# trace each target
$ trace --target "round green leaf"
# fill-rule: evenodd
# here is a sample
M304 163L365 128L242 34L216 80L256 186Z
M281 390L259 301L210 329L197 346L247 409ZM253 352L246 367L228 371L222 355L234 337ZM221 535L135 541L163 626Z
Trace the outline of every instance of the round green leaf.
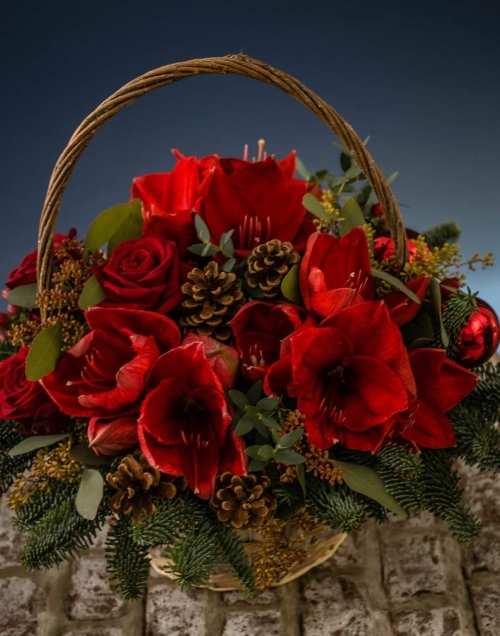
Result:
M17 287L9 292L7 296L7 299L10 304L20 307L29 308L33 308L37 307L37 283L25 285Z
M90 252L99 248L110 241L120 230L122 225L127 222L130 214L134 214L142 206L140 200L136 199L129 203L116 205L103 211L92 223L87 233L85 240L85 247L84 254L86 255Z
M34 436L24 439L9 451L9 455L12 457L31 452L54 444L68 437L71 433L67 432L67 433Z
M76 497L75 504L77 510L80 515L86 519L90 520L94 520L97 515L98 509L103 497L104 487L104 481L102 476L96 469L86 469L83 473L78 492Z
M299 284L299 264L294 264L284 278L281 284L281 290L285 298L286 298L296 304L303 304L302 298L300 293Z
M359 205L355 199L350 197L345 200L341 210L341 215L344 220L340 225L339 231L342 237L346 235L350 231L356 227L364 226L365 222L365 217Z
M107 298L106 297L104 290L96 277L92 275L85 284L79 299L79 305L80 309L85 310L96 305Z
M194 223L198 238L202 241L206 242L210 241L210 231L207 225L203 219L199 215L195 214L194 217Z
M58 323L47 328L40 332L31 345L26 362L26 376L28 380L36 381L55 370L61 352L62 336L62 332L61 325Z
M302 202L303 206L310 212L320 219L328 221L330 217L328 215L320 201L313 195L313 194L309 193L304 195Z

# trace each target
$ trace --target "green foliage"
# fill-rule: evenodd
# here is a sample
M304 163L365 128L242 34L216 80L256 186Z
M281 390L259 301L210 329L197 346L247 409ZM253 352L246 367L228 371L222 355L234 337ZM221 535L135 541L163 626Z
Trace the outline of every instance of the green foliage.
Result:
M478 538L481 528L480 523L472 513L462 502L462 491L459 485L459 477L452 465L455 455L453 451L442 450L423 450L421 456L423 465L422 480L423 491L426 509L433 513L434 515L448 523L450 531L458 542L464 544L470 544Z
M500 419L500 364L495 364L488 362L480 368L475 370L478 376L478 382L474 390L464 402L468 409L474 409L484 417L489 420L495 421Z
M353 492L346 485L340 485L331 486L323 481L309 477L307 481L308 503L308 513L317 518L333 529L337 529L347 533L360 529L367 517L366 507L362 497Z
M433 227L426 231L423 235L429 245L432 247L442 248L445 243L455 242L460 236L461 230L456 222L448 222Z
M58 565L64 561L75 559L80 550L88 549L105 519L108 512L104 503L102 504L97 518L92 521L85 519L78 514L74 506L74 499L70 498L59 505L45 512L39 521L30 531L21 555L21 561L24 567L31 571L38 569L47 569Z
M61 353L62 339L63 338L61 323L57 323L42 330L36 337L31 345L26 361L26 376L28 380L35 381L42 379L44 376L54 371Z
M409 511L418 511L424 507L424 496L421 482L423 467L421 456L403 447L395 445L391 445L382 449L376 456L377 461L376 468L387 489L404 508Z
M17 348L13 346L9 340L5 339L0 339L0 362L12 356L17 352Z
M0 420L0 495L4 495L14 482L18 473L23 472L31 464L34 454L32 453L16 457L12 457L7 453L10 449L21 441L21 436L14 430L17 425L16 421L6 420Z
M469 465L475 465L484 470L500 471L500 432L495 425L496 418L488 419L480 408L467 408L465 404L460 404L448 414L453 424L457 441L457 454Z
M28 532L44 515L48 511L56 508L67 500L75 498L78 487L78 484L70 484L61 480L50 480L49 490L38 491L30 502L21 506L17 511L13 522L21 531Z
M107 570L110 575L110 579L119 593L123 595L126 600L134 600L143 596L149 573L150 562L148 558L148 549L137 545L134 541L134 528L129 517L121 514L110 528L106 541L105 551L107 560Z
M235 531L214 520L214 525L223 559L228 566L231 572L238 580L242 585L248 595L255 595L255 584L252 569L247 556L244 551L243 545Z
M446 348L447 356L453 359L456 354L459 336L461 329L465 326L477 309L477 305L476 294L472 294L469 289L467 293L460 291L452 295L446 304L442 313L442 319L444 328L448 336L449 340L448 344L444 343L438 330L436 333L434 345L438 348Z

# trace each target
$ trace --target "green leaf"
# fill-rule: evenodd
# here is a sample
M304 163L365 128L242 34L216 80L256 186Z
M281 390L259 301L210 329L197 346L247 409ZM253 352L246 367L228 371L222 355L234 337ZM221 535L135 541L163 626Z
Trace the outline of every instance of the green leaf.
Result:
M353 161L351 165L345 172L345 176L349 178L350 179L354 179L358 177L361 173L361 170Z
M99 457L89 446L87 442L83 442L71 447L69 458L80 463L90 465L98 465L109 464L113 458L107 458Z
M62 342L62 326L58 323L47 328L40 332L31 345L26 362L26 376L28 380L36 381L41 379L46 375L52 372L56 367L58 359L60 355Z
M20 307L29 308L33 308L37 307L37 283L25 285L17 287L9 292L7 296L7 301L11 304Z
M219 249L209 243L206 244L202 243L200 244L196 244L192 245L187 248L190 252L198 256L202 256L213 255L219 251Z
M442 342L444 347L448 347L450 341L443 322L442 315L442 298L440 285L437 279L432 278L430 282L429 287L433 312L439 324Z
M272 446L268 445L265 445L261 446L258 452L259 458L264 459L262 460L267 460L271 459L274 455L274 450Z
M106 297L104 290L95 275L92 275L87 281L83 289L79 299L79 307L81 310L85 310L96 305L107 298Z
M389 176L386 180L389 185L393 183L397 177L398 176L398 172L397 171L395 172Z
M306 482L305 469L303 464L299 464L297 465L296 466L296 472L298 481L302 489L304 496L305 499L306 495Z
M346 151L341 153L340 158L340 165L343 172L345 173L350 169L352 161L351 157L349 153L346 148Z
M304 463L307 461L305 457L294 451L286 449L288 450L280 450L274 454L275 459L281 463L289 465L295 465Z
M234 267L236 263L236 259L235 258L231 258L222 266L222 270L225 272L231 272Z
M96 518L99 506L102 500L104 491L104 481L101 473L94 469L84 470L75 502L76 509L81 516L88 520L93 520Z
M328 221L330 217L328 215L320 201L313 195L313 194L309 193L304 195L302 202L303 206L310 212L319 218Z
M242 436L248 433L254 429L256 425L256 418L252 415L246 413L239 421L236 427L235 432L237 436Z
M421 302L417 295L406 286L401 280L390 274L384 271L373 268L372 271L372 275L377 278L383 280L407 295L409 298L418 304L421 304Z
M287 449L292 447L302 436L305 430L301 428L289 432L280 439L279 445L283 448Z
M257 403L262 393L262 381L258 380L249 390L246 394L248 399L249 403L253 405Z
M281 431L281 427L279 423L273 418L271 417L266 415L262 415L261 417L261 421L265 426L269 428L273 431Z
M277 430L271 429L271 435L274 442L277 446L280 442L280 437ZM281 426L280 429L281 431Z
M257 406L252 405L248 405L244 407L246 412L247 413L253 416L259 416L260 414L260 412Z
M259 455L259 451L261 447L260 445L253 445L248 447L247 447L244 452L248 456L253 459L259 459L260 461Z
M304 508L305 502L302 498L289 504L287 503L283 503L279 505L276 511L275 518L281 520L285 520L290 518L294 516Z
M130 214L134 214L138 208L143 204L137 199L129 203L116 205L103 211L92 223L87 233L85 240L84 256L90 252L99 248L110 241L120 230L122 225L127 221Z
M298 277L299 275L299 264L294 264L284 278L281 284L281 289L283 296L292 302L296 304L303 304L302 298L300 293Z
M140 200L136 199L129 204L130 208L129 213L125 216L123 221L116 233L108 240L108 256L116 246L126 241L137 239L142 236L144 220L143 222L142 208Z
M333 460L335 465L342 469L344 481L349 488L376 501L383 506L398 515L404 517L408 516L407 511L403 509L392 495L387 491L383 482L379 475L371 468L367 466Z
M260 419L262 418L255 417L254 420L254 424L255 428L261 437L265 440L269 437L269 432L267 424L265 424L264 419L265 418Z
M210 241L210 231L207 225L203 219L196 213L194 216L194 223L198 238L205 243Z
M311 174L307 169L303 163L297 155L296 158L296 171L303 179L308 180L311 176Z
M359 205L355 199L350 197L345 200L341 210L341 215L344 220L340 225L340 235L343 237L350 231L356 227L364 226L365 222L365 217Z
M434 339L434 333L432 321L430 315L427 311L421 310L411 322L401 327L401 332L405 346L409 349L424 346L431 343Z
M9 455L12 457L28 453L41 448L52 445L68 437L71 434L68 432L66 433L47 435L40 435L27 438L24 439L9 451Z
M246 395L240 391L232 389L228 391L228 395L235 406L239 408L244 408L250 403Z
M270 397L261 399L257 402L256 407L262 412L271 412L275 411L278 407L280 402L280 398L274 397Z
M248 470L251 472L257 472L261 470L267 466L269 462L268 460L264 461L261 461L256 459L252 459L252 461L250 462Z

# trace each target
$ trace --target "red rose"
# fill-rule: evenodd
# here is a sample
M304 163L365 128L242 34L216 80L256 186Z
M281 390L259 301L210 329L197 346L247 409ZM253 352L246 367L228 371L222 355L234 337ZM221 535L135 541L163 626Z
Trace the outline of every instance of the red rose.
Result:
M122 307L167 313L179 303L182 297L181 286L185 280L184 269L189 269L179 262L177 246L173 241L150 237L126 241L118 245L113 251L110 258L94 269L94 273L102 286L106 295L106 300L100 303L101 307Z
M87 417L110 418L138 412L145 387L146 376L160 355L180 343L180 333L175 323L168 318L155 313L122 308L112 309L94 307L84 312L91 332L67 352L58 364L55 371L42 379L44 387L63 412L74 416Z
M23 347L13 356L6 359L0 363L0 419L9 419L16 420L22 424L24 428L41 433L58 432L65 429L67 425L67 417L62 417L58 407L51 399L40 383L28 380L25 375L26 365L26 359L29 351L29 347Z
M379 302L365 302L344 309L324 321L319 328L308 328L291 337L291 372L293 380L288 387L288 395L297 398L297 407L305 416L305 423L311 444L320 449L328 448L337 443L349 449L376 451L394 426L394 416L408 408L409 395L415 395L416 389L407 354L399 329L391 320L385 306Z
M213 494L216 475L227 470L240 476L247 472L243 443L230 429L231 417L227 410L223 389L205 356L201 344L188 344L174 349L160 357L148 379L148 392L141 408L138 431L141 448L150 464L171 475L185 475L192 491L205 500Z
M18 267L10 272L6 285L9 290L11 290L17 287L30 284L33 284L37 282L37 276L36 267L38 250L36 249L24 257ZM54 247L57 247L61 242L69 237L73 237L76 234L74 230L70 230L69 235L61 234L56 234L54 237Z
M456 445L455 434L452 426L446 414L471 393L477 382L477 376L451 360L447 359L445 351L436 349L421 348L410 351L409 356L411 367L416 381L417 395L412 401L407 411L399 417L397 426L399 436L409 441L417 447L435 449L452 447Z
M372 299L374 294L374 287L366 235L362 228L355 228L342 238L338 239L328 234L315 232L309 239L304 256L301 262L299 279L301 294L307 309L321 318L325 318L350 305Z

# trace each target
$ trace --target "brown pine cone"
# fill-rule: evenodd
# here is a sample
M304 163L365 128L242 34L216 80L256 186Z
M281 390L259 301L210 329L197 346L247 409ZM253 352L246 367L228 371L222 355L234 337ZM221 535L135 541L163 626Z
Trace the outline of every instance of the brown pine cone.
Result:
M284 277L293 265L299 262L300 258L299 254L293 250L293 245L288 242L282 242L276 239L274 239L266 243L261 244L254 248L248 259L248 269L245 275L246 281L251 288L259 288L263 291L266 298L275 298L280 290L281 283Z
M244 301L243 294L237 283L237 276L233 273L219 272L217 263L212 261L202 270L196 267L187 275L191 282L184 283L182 290L187 297L182 303L183 315L180 320L181 325L188 331L196 331L199 335L210 336L226 342L231 336L231 329L226 325L237 312Z
M154 514L156 507L154 500L163 499L172 499L180 492L184 491L187 487L187 482L185 478L168 475L161 472L149 464L144 455L138 453L134 455L128 455L123 458L115 473L109 473L106 477L107 483L118 491L108 501L109 507L116 512L121 512L131 516L132 520L137 521L143 509L148 515Z
M268 491L272 482L267 475L253 473L242 477L226 472L217 477L214 494L210 500L210 507L217 512L218 520L229 526L239 529L255 528L260 526L273 515L277 507L277 499Z

